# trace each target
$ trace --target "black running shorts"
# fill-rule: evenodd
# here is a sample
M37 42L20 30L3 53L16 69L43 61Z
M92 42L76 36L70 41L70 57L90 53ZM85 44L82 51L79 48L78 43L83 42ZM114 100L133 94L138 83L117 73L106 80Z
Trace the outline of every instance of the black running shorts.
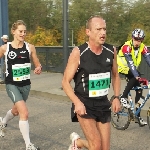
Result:
M111 108L110 110L111 105L107 97L108 96L102 97L104 98L99 100L95 99L94 100L89 99L85 99L80 96L77 97L83 102L84 106L85 104L87 114L81 116L82 118L93 119L97 122L106 123L111 121ZM72 104L71 112L71 116L72 122L78 122L78 120L76 114L75 112L74 114L74 104Z

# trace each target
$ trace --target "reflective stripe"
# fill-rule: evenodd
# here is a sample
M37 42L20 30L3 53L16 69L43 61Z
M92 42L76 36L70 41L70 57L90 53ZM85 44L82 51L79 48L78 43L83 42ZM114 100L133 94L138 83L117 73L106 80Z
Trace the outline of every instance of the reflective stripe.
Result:
M137 69L139 65L140 65L141 61L141 54L145 45L142 43L140 44L139 51L137 57L135 57L134 48L132 44L132 40L125 42L124 46L125 45L131 46L129 47L132 48L131 53L132 59L134 63L134 64L136 67ZM122 47L121 50L119 50L117 57L118 71L118 72L122 72L122 70L127 70L124 72L128 72L126 71L130 69L129 68L126 60L124 55L122 51Z

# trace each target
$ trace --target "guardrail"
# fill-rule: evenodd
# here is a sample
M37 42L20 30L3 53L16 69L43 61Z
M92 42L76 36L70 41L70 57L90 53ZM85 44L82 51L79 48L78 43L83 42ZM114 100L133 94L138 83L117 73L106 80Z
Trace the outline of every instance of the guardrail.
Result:
M51 72L62 73L63 73L64 67L64 58L63 54L64 56L63 47L61 46L53 47L45 46L43 47L39 46L41 47L36 47L37 54L39 58L43 68L42 67L43 71ZM143 58L141 64L139 67L140 72L142 72L144 74L143 77L150 79L150 68L147 64ZM69 47L68 50L68 57L71 51L72 51L73 47ZM32 64L32 69L34 69L33 62ZM149 46L148 48L150 48ZM1 73L1 69L0 71Z

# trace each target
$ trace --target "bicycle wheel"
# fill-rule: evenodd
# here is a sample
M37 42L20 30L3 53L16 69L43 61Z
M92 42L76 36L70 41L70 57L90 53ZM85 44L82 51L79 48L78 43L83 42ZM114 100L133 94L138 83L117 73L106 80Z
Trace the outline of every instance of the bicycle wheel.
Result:
M150 110L148 110L147 113L147 123L150 130Z
M128 128L130 123L130 114L129 109L125 108L122 106L121 111L117 113L111 112L111 120L112 126L118 130L124 130Z

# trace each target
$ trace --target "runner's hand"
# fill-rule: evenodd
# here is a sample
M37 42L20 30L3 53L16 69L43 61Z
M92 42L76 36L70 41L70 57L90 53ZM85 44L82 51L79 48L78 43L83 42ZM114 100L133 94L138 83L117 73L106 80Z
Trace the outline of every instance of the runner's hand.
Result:
M115 98L112 102L112 111L116 113L120 111L121 109L121 104L119 100L120 99Z
M40 74L42 70L42 66L38 66L40 67L36 67L34 71L35 74Z
M76 113L80 116L87 114L86 111L86 109L84 105L80 100L79 102L75 104L75 108L74 113Z

